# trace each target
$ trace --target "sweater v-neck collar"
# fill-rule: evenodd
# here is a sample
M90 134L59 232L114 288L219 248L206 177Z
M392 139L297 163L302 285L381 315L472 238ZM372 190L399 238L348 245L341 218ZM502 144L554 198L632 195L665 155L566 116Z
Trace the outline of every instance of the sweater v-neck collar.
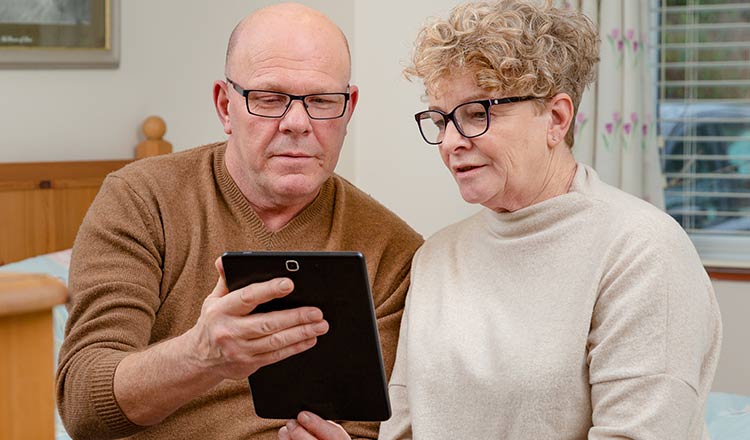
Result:
M332 177L325 181L315 199L279 231L272 231L267 228L231 176L225 164L226 142L221 147L217 149L214 158L214 173L220 190L228 204L230 209L238 214L238 221L245 223L266 249L281 248L295 248L296 239L303 230L309 230L308 226L315 222L322 224L331 223L335 191ZM330 230L329 226L321 228L311 228L315 230ZM305 236L306 241L311 237ZM329 215L323 215L326 211Z

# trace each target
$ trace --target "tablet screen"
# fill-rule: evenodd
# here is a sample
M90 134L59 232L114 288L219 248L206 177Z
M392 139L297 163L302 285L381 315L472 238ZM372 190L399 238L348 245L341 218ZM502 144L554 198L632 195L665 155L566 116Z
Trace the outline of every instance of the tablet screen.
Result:
M329 324L329 333L319 337L316 345L306 351L276 363L261 368L248 378L256 414L262 418L294 419L301 410L308 410L326 419L360 421L383 421L390 417L390 407L375 316L364 256L357 252L237 252L223 254L222 259L228 287L232 291L252 283L279 277L289 277L295 283L295 290L288 295L258 306L252 313L260 313L303 306L314 306L320 308Z

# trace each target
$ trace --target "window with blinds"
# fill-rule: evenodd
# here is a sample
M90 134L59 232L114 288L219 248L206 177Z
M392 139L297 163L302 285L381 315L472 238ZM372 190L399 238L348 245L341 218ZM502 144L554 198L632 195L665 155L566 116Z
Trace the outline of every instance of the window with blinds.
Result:
M704 260L718 261L719 265L735 265L750 266L750 3L745 0L656 0L657 6L653 15L659 43L656 48L658 96L659 134L663 170L666 181L665 194L666 209L691 235Z

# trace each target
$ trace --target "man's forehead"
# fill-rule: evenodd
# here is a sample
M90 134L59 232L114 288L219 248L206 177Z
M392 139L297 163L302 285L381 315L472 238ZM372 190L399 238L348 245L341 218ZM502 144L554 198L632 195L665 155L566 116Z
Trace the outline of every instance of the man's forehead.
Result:
M229 63L230 70L237 68L244 70L248 69L255 70L272 68L276 66L287 69L316 70L327 72L333 76L343 76L347 82L350 74L350 62L346 40L337 28L333 30L329 29L308 28L287 23L286 28L269 28L266 23L259 27L246 28L238 37L235 48Z
M329 51L319 51L291 50L285 47L278 47L274 49L268 48L257 51L249 51L246 55L241 52L237 53L232 63L232 71L233 79L240 81L247 81L271 83L275 82L285 84L290 82L302 85L307 84L316 84L324 88L339 88L349 82L350 67L347 60Z

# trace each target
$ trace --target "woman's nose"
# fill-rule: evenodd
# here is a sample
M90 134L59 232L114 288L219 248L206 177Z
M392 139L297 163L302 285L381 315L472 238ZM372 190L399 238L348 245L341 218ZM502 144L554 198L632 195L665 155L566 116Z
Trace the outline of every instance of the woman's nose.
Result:
M471 144L470 140L461 134L453 121L449 121L446 125L442 141L439 147L447 152L452 152L460 148L468 148Z

